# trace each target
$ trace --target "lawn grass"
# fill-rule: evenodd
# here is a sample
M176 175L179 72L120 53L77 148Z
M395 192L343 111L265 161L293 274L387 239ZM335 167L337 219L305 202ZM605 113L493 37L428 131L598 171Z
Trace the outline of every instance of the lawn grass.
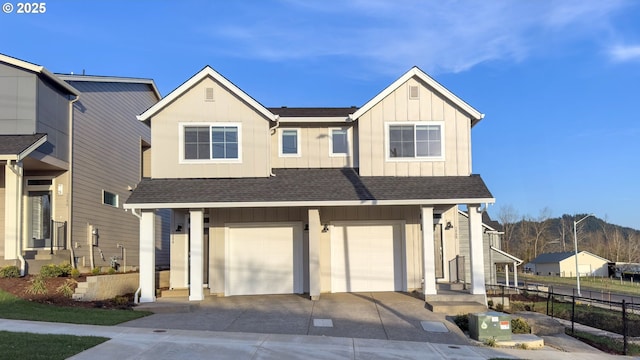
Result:
M146 316L151 314L150 312L140 311L97 309L74 307L66 307L49 305L33 302L26 301L4 291L0 290L0 318L19 320L26 320L67 323L99 325L114 325Z
M566 333L603 351L620 355L624 354L622 341L610 338L605 336L601 336L576 330L574 334L572 334L570 329L566 329ZM628 343L627 350L627 355L635 356L640 355L640 345L632 343Z
M596 292L593 294L595 298L600 293L608 294L609 292L634 296L640 296L640 282L635 282L625 281L621 283L619 279L604 278L598 277L581 277L580 278L581 287L583 296L589 296L589 294L585 294L585 290ZM543 284L547 286L559 285L576 286L576 277L570 277L542 276L530 274L518 274L519 280L530 283L536 283Z
M50 360L65 359L104 342L110 339L106 338L89 336L55 335L0 331L0 357L4 359L30 359L35 360L42 359Z

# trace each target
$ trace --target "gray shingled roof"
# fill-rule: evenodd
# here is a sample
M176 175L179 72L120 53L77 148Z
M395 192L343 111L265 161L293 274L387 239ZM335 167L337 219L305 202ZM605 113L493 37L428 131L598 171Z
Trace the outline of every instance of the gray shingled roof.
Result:
M0 135L0 154L5 154L16 155L21 153L41 138L47 134L33 134L31 135Z
M480 176L392 177L360 177L355 169L343 168L334 169L274 169L275 177L258 178L160 179L143 179L127 200L127 204L184 203L270 202L294 202L402 200L478 199L489 199L493 198Z
M339 108L333 107L329 108L313 107L306 108L300 107L283 107L267 108L271 112L282 117L346 117L359 109L355 107L349 107Z
M556 263L566 259L574 255L576 252L569 251L567 252L563 252L547 253L541 254L531 261L531 263L537 263L535 264L546 263Z

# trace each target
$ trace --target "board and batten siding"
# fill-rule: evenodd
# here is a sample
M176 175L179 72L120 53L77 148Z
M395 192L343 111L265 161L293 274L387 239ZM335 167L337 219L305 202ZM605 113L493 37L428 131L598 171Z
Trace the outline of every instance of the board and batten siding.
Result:
M36 133L47 133L47 142L37 149L38 151L56 158L68 163L70 155L69 150L70 143L69 139L70 135L69 126L69 98L44 81L38 78L37 85L37 116Z
M151 178L203 178L268 177L270 173L269 158L269 120L216 81L208 76L194 86L151 118L152 139L162 146L152 147L151 160ZM181 163L180 123L226 123L241 123L241 163L233 162ZM213 88L214 101L205 100L206 88Z
M90 242L89 226L93 225L99 232L98 246L95 250L94 258L96 266L110 266L110 257L122 255L117 243L125 246L127 257L127 266L135 266L139 264L139 219L129 211L125 211L122 205L141 178L141 163L142 155L141 142L151 143L149 126L136 119L136 115L141 113L158 101L148 84L136 83L85 81L67 81L81 92L80 99L74 106L73 163L72 242L75 248L75 255L80 258L80 266L90 266L89 254ZM118 207L103 204L103 190L118 194ZM157 233L157 246L168 242L168 233L163 237L159 227ZM100 249L104 257L103 261L99 253Z
M458 224L459 229L458 232L460 255L466 257L464 258L465 274L465 283L471 283L471 275L470 271L471 267L470 259L469 228L469 220L467 216L460 214L458 216L459 219ZM490 235L483 231L483 251L485 279L486 284L491 282L491 267L495 265L490 262L491 256L489 253L490 249L489 245L490 243Z
M31 134L35 132L36 126L36 83L37 75L33 73L0 63L0 100L0 134Z
M354 144L354 140L357 136L355 127L351 125L347 126L331 126L329 125L317 126L305 124L295 125L286 124L279 127L271 137L271 163L274 168L331 168L354 167L358 166L356 162L358 149ZM300 142L299 156L280 156L280 146L282 135L282 131L286 129L298 129L300 138ZM339 128L348 129L349 133L349 152L348 156L334 155L330 155L331 145L330 137L332 129Z
M359 164L361 176L468 176L471 172L471 145L470 134L471 122L470 117L423 82L415 78L411 78L386 97L358 119L359 137ZM415 121L443 121L444 127L444 161L388 161L386 154L387 149L386 145L387 137L385 123L398 122L413 122ZM419 86L419 99L409 99L409 86Z

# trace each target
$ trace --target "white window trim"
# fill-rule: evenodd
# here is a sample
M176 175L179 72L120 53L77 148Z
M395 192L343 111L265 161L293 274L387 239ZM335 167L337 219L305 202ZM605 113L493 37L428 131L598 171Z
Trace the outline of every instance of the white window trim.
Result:
M445 121L408 121L406 122L385 122L385 132L384 136L385 146L385 160L389 162L420 162L443 161L445 160ZM403 157L391 157L390 154L390 135L389 137L390 126L395 126L398 125L410 125L414 126L414 133L416 125L439 125L441 129L441 156L425 156Z
M329 157L347 157L351 156L352 148L352 136L351 127L330 127L329 130ZM333 130L346 130L347 134L347 153L333 153Z
M108 206L115 208L119 208L120 202L119 194L109 191L102 189L101 195L102 193L101 203ZM109 193L114 195L115 197L115 205L107 203L106 203L104 199L105 193Z
M300 157L302 156L301 145L301 132L299 128L279 128L278 140L279 142L279 157ZM283 151L283 135L285 130L288 131L296 131L297 147L297 153L293 154L284 154Z
M242 123L238 122L178 122L179 146L179 164L202 164L225 163L242 163ZM238 130L238 159L185 159L184 148L184 128L190 126L208 126L209 128L217 126L229 126L227 127L235 126ZM211 131L209 131L209 142L211 145Z

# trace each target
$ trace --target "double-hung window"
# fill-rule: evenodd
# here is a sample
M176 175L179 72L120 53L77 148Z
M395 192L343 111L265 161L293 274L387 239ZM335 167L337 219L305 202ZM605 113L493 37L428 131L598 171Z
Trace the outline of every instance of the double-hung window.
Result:
M330 156L347 156L349 152L349 147L348 130L344 128L338 128L334 129L331 129L330 140L331 138L331 143Z
M412 123L387 124L387 155L388 159L403 160L417 159L420 160L442 160L444 153L443 130L443 122L416 122Z
M190 161L237 161L241 160L241 129L239 124L231 123L217 123L213 124L183 124L183 160Z
M296 157L301 155L300 148L300 134L299 129L286 129L282 128L280 134L280 156L285 157Z

